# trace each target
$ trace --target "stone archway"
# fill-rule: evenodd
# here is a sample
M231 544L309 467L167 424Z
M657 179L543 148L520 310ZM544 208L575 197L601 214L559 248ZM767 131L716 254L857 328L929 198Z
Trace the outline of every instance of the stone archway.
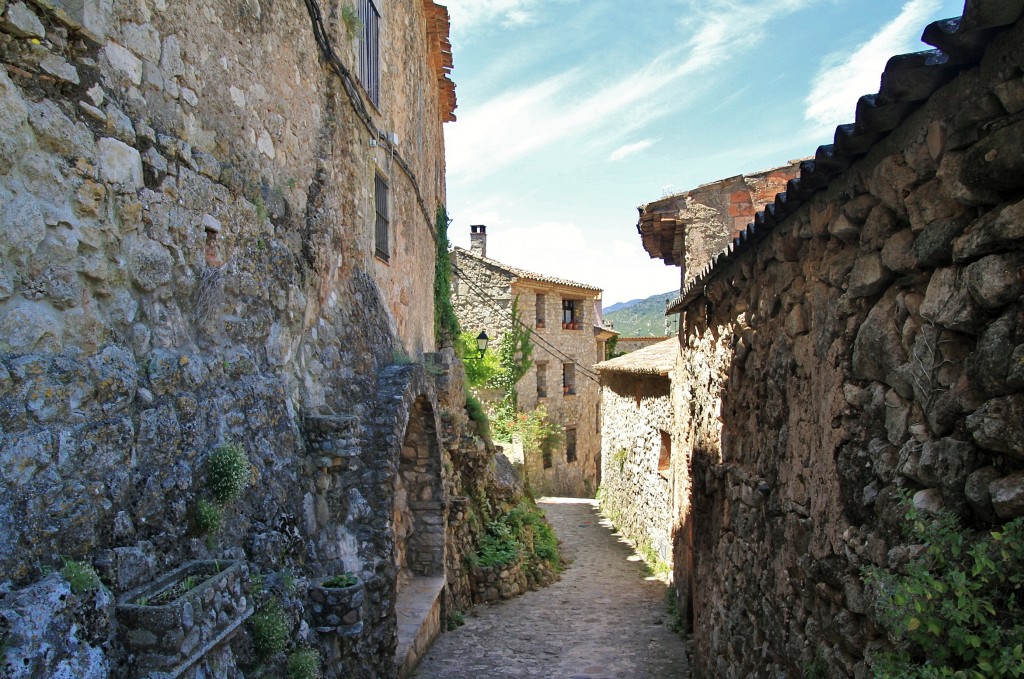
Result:
M400 591L414 577L438 577L444 574L445 529L443 511L443 491L441 479L441 460L433 409L425 396L418 396L412 405L399 456L398 472L395 478L395 500L392 521L395 538L395 564L398 570L398 587Z

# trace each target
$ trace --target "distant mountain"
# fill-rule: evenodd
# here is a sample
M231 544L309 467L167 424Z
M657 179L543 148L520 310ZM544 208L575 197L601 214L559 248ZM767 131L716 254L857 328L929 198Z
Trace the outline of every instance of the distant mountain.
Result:
M635 299L625 302L620 302L603 308L603 314L611 313L637 304L646 300L644 299Z
M613 322L615 330L619 332L621 337L654 336L660 336L665 334L665 302L674 298L680 293L674 290L639 300L634 300L609 306L602 311L604 320Z

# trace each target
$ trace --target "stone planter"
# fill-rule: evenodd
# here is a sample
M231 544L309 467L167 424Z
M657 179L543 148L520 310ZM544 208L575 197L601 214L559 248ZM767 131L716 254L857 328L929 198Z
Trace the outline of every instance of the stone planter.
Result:
M133 676L144 677L158 674L162 677L178 677L195 664L205 655L230 637L254 611L249 593L249 566L243 561L209 561L190 562L146 585L131 591L122 597L117 605L116 616L122 628L126 645L135 655ZM196 583L189 590L178 593L174 590L191 579Z
M323 582L330 578L323 578L310 588L309 595L311 601L310 614L312 625L319 633L335 633L345 636L355 636L361 633L363 628L362 607L365 597L365 587L363 581L357 578L357 584L342 588L324 586Z

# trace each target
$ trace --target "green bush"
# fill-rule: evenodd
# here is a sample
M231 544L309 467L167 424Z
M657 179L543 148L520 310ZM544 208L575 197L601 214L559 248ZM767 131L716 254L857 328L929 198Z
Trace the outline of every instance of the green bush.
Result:
M467 391L466 394L466 402L465 406L467 413L471 419L481 425L481 434L485 436L490 436L490 430L489 419L479 399L475 396Z
M466 331L459 334L456 341L456 352L463 361L466 377L466 382L472 387L482 387L488 384L501 369L496 351L490 350L480 357L476 339L478 335L471 331Z
M197 529L201 535L213 535L220 531L223 525L223 513L220 507L202 498L198 500L195 511L195 520Z
M82 562L71 560L66 560L60 574L68 581L74 594L80 594L98 589L101 585L100 579L94 568L89 564Z
M278 601L272 600L250 618L254 652L262 661L283 651L287 644L290 632L290 625L287 616Z
M458 610L453 610L447 615L446 626L447 631L451 631L465 624L464 614Z
M238 498L249 483L252 475L252 468L247 454L243 447L236 443L226 443L214 449L208 458L207 485L216 502L223 506Z
M319 679L322 677L321 666L322 660L318 650L310 648L302 648L289 655L286 664L286 675L288 679Z
M493 567L512 563L518 556L522 545L510 535L500 536L489 532L480 539L477 563L482 567Z
M1013 520L997 531L976 535L962 528L953 514L941 511L933 520L910 507L907 513L910 537L923 546L923 552L908 564L904 575L873 566L864 569L865 580L874 595L874 613L894 646L892 650L874 655L872 663L876 677L958 677L979 678L1024 677L1024 517ZM909 494L903 498L909 506Z

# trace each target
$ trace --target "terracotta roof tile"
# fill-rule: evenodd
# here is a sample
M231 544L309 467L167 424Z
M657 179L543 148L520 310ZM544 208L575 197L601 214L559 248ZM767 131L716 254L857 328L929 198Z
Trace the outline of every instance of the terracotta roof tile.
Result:
M466 249L455 247L454 249L460 257L465 256L477 260L504 271L520 279L574 288L591 292L600 293L602 289L589 285L546 275L532 272L497 261L486 257L482 257Z
M680 345L677 337L672 337L653 345L636 350L623 356L601 362L593 366L597 371L620 372L627 373L665 376L675 367Z
M789 181L786 192L779 194L774 202L756 214L755 220L686 285L681 294L667 305L666 315L677 313L702 294L705 286L719 267L767 236L776 224L828 184L894 129L937 90L955 77L960 70L977 64L992 36L1024 16L1024 0L966 0L962 17L932 22L925 29L921 40L939 49L894 56L889 60L882 74L879 93L863 95L856 106L855 123L837 126L833 144L818 147L813 160L802 161L800 177Z

